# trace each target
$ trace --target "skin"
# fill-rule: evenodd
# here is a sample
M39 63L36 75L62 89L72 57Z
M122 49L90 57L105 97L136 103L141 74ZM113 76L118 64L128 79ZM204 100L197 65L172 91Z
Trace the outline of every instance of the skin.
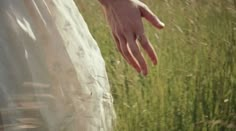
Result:
M127 62L133 67L137 70L137 72L144 74L142 75L147 75L148 73L147 65L145 60L141 52L140 53L139 44L144 49L152 61L152 62L155 66L157 63L157 56L151 44L147 38L144 33L144 29L142 21L142 17L143 17L147 20L155 27L159 29L163 29L165 25L159 19L145 4L140 1L136 0L99 0L99 2L103 5L105 14L108 22L112 31L112 34L116 43L117 47L119 51Z

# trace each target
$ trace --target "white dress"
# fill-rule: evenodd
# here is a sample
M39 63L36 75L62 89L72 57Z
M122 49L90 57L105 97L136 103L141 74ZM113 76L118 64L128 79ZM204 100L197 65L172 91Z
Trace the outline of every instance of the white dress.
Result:
M87 26L77 8L73 0L1 0L0 3L0 131L95 131L112 131L112 123L114 118L113 103L104 63L102 56L96 42L91 35Z

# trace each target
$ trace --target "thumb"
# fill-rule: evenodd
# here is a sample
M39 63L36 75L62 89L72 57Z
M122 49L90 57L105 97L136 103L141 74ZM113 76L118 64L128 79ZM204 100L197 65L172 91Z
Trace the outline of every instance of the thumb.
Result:
M145 18L147 20L154 26L159 29L160 29L164 28L165 24L159 20L159 19L147 6L143 4L143 6L142 4L139 8L141 13L141 16Z

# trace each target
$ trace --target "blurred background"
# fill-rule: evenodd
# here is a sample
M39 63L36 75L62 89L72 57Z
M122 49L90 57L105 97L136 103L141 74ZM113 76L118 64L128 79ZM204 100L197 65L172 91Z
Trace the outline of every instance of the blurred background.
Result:
M161 31L155 29L148 23L144 21L146 33L158 54L159 60L158 66L152 66L149 60L149 75L146 77L139 76L122 58L118 52L103 14L102 9L97 0L75 0L89 27L91 32L98 43L105 61L114 99L114 104L117 115L117 119L115 131L190 131L194 130L211 131L236 131L236 0L145 0L145 2L156 15L166 24L166 28Z

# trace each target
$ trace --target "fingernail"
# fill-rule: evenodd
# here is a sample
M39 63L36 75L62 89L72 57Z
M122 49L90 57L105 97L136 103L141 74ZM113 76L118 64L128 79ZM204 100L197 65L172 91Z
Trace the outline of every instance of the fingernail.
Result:
M165 25L162 21L161 23L161 26L164 27L165 27Z
M152 61L154 66L158 64L157 60L154 60Z
M143 71L142 69L141 73L143 76L147 76L148 72L147 71Z
M136 67L136 71L139 73L141 73L141 69L137 68Z
M158 23L160 24L160 29L164 28L165 26L166 25L162 22Z

